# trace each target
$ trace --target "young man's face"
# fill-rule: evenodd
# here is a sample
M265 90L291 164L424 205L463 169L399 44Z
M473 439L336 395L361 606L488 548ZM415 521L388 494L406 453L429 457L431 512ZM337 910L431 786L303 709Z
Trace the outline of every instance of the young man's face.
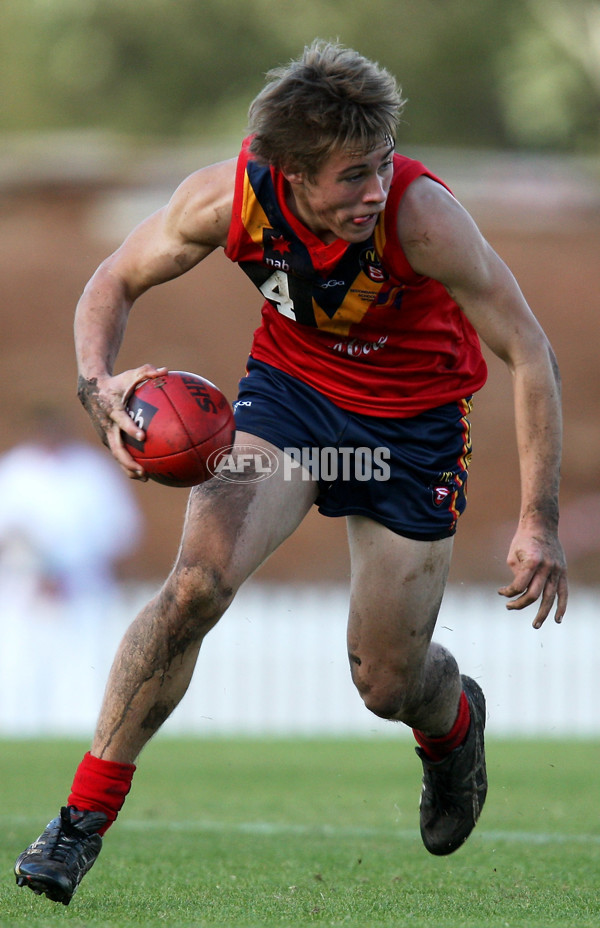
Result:
M380 213L384 209L393 175L393 146L389 140L369 153L342 150L333 153L312 180L308 180L304 174L286 174L292 196L289 205L298 218L325 242L340 238L349 242L365 241L372 233Z

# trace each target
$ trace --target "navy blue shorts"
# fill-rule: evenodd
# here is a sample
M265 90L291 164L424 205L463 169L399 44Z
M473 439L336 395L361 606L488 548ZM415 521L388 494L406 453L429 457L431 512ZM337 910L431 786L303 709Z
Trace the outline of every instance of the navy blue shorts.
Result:
M250 358L247 376L240 381L238 400L234 405L236 428L262 438L287 453L286 465L290 468L302 464L320 484L316 503L321 513L333 517L355 514L370 517L401 535L418 540L439 540L455 534L458 518L466 507L466 484L471 454L470 425L467 415L471 408L471 398L449 403L410 418L386 418L356 414L340 408L316 390L267 364Z

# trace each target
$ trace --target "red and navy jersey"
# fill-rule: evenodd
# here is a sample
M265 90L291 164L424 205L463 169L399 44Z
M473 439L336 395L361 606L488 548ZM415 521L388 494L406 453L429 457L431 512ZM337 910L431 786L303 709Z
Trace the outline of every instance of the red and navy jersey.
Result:
M396 234L396 217L402 195L413 180L424 174L442 183L419 162L394 154L394 173L386 207L368 241L352 244L339 239L325 244L295 217L286 205L284 177L272 167L259 164L249 157L247 139L239 156L231 224L225 254L238 263L264 296L261 324L254 334L251 356L284 371L322 392L342 408L367 415L407 417L471 394L483 386L487 371L475 330L439 281L416 274L408 263Z

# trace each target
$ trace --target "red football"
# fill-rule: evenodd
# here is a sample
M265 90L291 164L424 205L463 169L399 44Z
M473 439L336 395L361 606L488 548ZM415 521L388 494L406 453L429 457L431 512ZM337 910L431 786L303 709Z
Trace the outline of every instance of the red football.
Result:
M146 473L152 480L169 486L188 487L200 484L212 476L207 461L213 464L221 458L219 452L227 453L232 446L235 427L232 409L225 396L214 384L197 374L170 370L166 375L144 381L136 389L128 400L127 409L134 422L146 433L145 441L138 441L123 433L124 440L132 457L143 466Z

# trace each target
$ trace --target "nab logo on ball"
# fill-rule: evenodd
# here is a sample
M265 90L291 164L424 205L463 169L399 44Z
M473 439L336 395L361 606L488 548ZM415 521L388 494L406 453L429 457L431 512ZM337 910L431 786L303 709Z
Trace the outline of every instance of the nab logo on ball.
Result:
M208 459L207 466L213 476L229 482L257 482L267 479L275 473L279 466L279 461L275 454L261 447L250 445L243 445L230 449L222 448L215 451Z
M157 407L138 399L134 404L129 406L127 411L129 415L138 428L146 432L150 426L153 418L158 411ZM128 435L128 443L138 450L143 452L145 443Z

